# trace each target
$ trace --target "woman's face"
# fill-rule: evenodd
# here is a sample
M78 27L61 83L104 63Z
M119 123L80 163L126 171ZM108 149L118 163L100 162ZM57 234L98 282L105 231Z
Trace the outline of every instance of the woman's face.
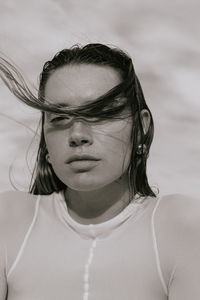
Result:
M58 178L67 186L72 189L80 191L87 191L99 189L117 180L120 176L126 172L129 164L132 147L130 142L132 127L132 118L119 119L115 119L94 123L90 123L82 119L75 119L67 124L67 120L56 115L45 113L44 130L45 139L50 158L50 162ZM45 97L52 102L56 104L62 103L68 106L79 106L90 102L101 96L117 85L121 82L121 78L118 72L112 68L107 66L100 66L89 64L79 64L65 66L56 70L48 79L45 89Z

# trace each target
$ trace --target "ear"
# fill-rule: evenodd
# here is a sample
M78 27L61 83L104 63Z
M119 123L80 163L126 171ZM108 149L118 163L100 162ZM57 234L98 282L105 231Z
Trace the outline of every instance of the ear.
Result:
M47 160L50 165L51 163L50 156L48 152L46 155L46 160Z
M142 123L144 135L145 133L145 136L148 131L150 125L150 121L151 119L149 111L147 109L143 109L140 114L141 116Z

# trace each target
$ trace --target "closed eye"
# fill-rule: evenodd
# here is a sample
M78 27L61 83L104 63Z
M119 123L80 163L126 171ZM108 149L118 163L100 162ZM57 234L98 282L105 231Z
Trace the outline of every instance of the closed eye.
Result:
M67 122L68 122L72 119L71 118L69 115L65 114L57 114L49 113L51 114L47 114L47 121L48 119L49 123L54 124L60 123L64 121Z
M69 120L69 118L63 117L54 117L56 118L52 118L50 121L50 123L58 122L61 121L65 120Z
M74 117L58 116L53 118L50 121L50 123L58 123L65 122L69 123L73 118L74 120ZM99 120L99 118L95 117L79 117L75 119L80 119L90 122L94 122Z

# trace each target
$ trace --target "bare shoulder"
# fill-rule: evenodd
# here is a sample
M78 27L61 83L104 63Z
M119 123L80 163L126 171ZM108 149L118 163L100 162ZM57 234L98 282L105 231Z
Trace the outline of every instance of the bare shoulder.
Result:
M176 266L178 266L178 270L182 270L182 268L186 263L190 263L192 257L196 257L196 255L193 251L195 248L200 254L200 199L191 197L187 195L176 194L172 194L161 197L155 215L155 226L157 242L159 250L161 262L161 265L166 282L169 282L171 278Z
M164 196L160 199L160 203L157 214L156 219L157 217L158 226L164 230L169 234L177 236L184 233L185 238L191 234L195 234L195 232L200 232L200 199L188 196L189 195L174 194Z
M9 191L1 193L0 194L0 222L11 222L11 220L19 220L21 217L21 221L30 215L30 216L33 214L37 196L29 194L29 193L17 191Z
M12 265L20 247L21 246L28 229L32 223L34 217L37 200L38 196L32 195L28 193L24 192L14 191L7 191L9 192L0 193L0 248L6 249L6 259L7 269L9 270Z

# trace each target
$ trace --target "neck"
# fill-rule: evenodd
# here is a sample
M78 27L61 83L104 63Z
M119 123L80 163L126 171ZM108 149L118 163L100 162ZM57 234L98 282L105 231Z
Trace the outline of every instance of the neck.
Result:
M87 191L78 191L67 188L65 192L65 197L67 204L69 213L73 219L80 223L85 224L97 224L108 220L114 217L122 211L129 203L132 197L131 197L128 185L127 175L120 179L108 185L97 190Z

